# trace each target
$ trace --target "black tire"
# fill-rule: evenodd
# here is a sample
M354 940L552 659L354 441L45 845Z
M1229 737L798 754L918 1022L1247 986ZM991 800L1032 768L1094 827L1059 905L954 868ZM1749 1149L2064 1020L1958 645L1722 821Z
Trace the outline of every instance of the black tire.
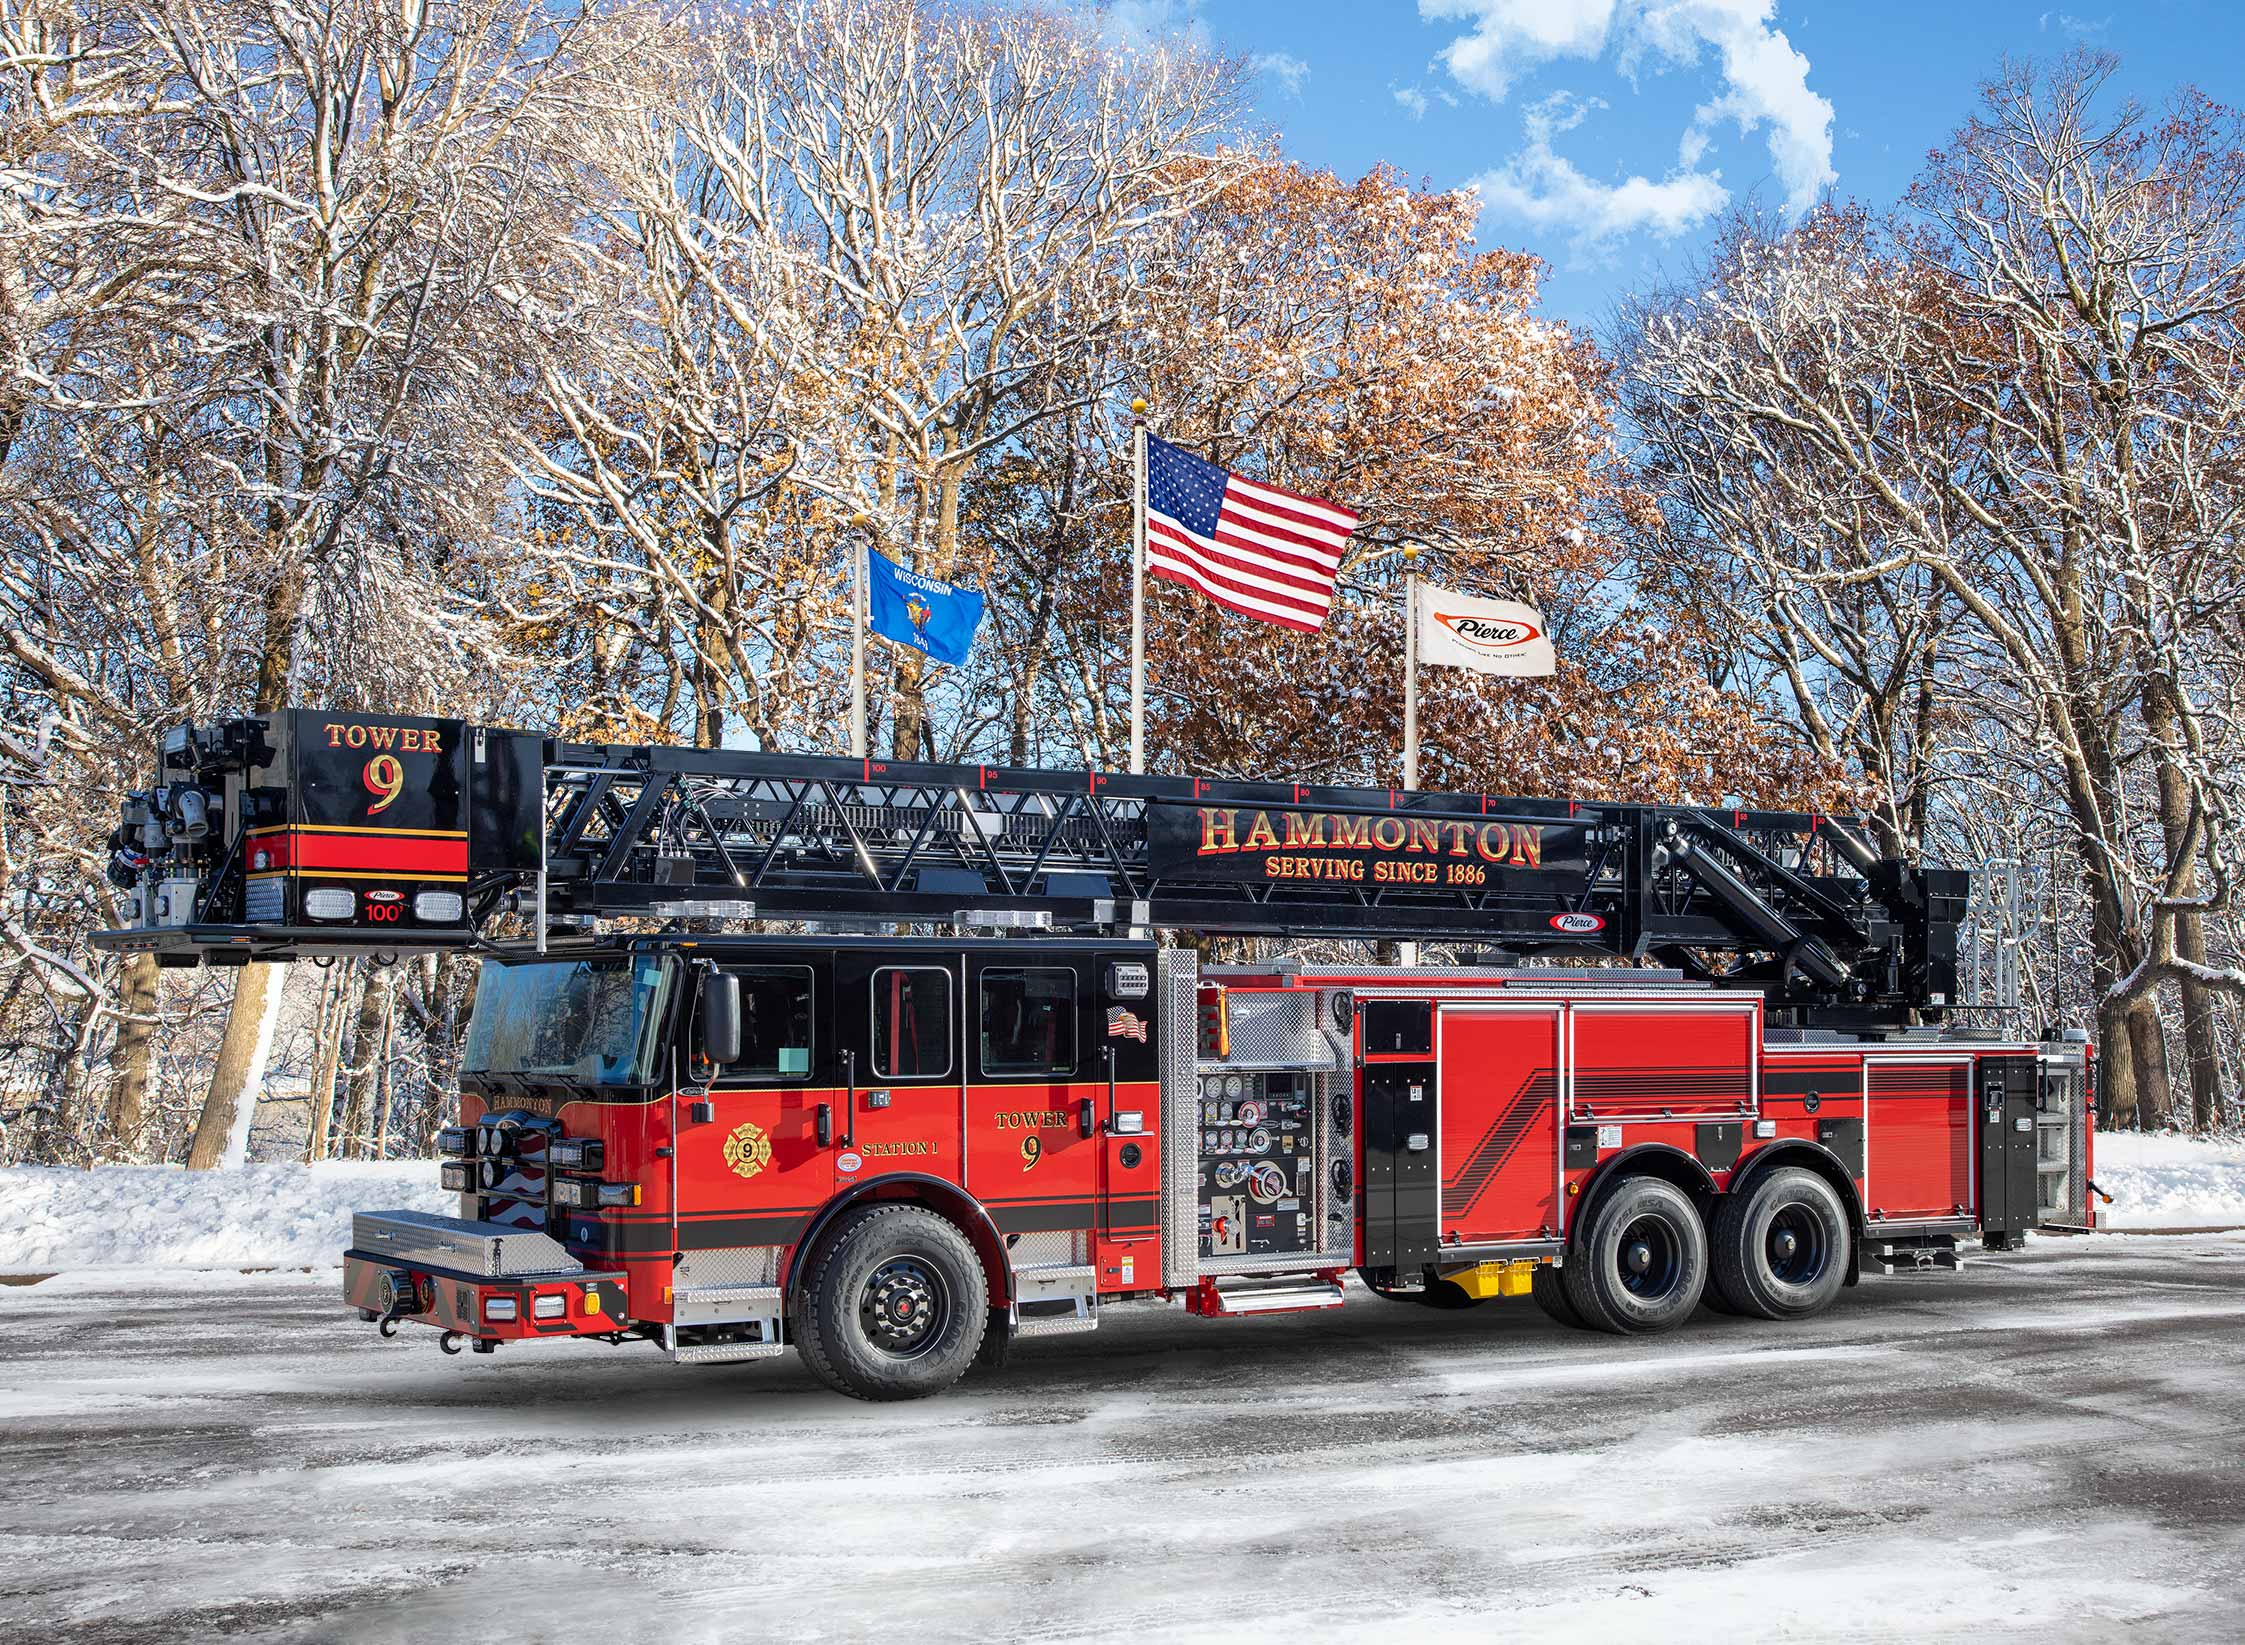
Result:
M1568 1298L1587 1327L1619 1334L1651 1334L1675 1328L1692 1316L1707 1282L1708 1238L1691 1197L1661 1178L1643 1176L1626 1178L1601 1195L1560 1273Z
M1587 1328L1568 1297L1560 1269L1544 1264L1538 1264L1532 1278L1532 1295L1534 1300L1553 1321L1565 1327L1578 1330Z
M958 1381L975 1360L988 1328L988 1288L981 1262L967 1236L951 1221L918 1205L886 1204L862 1207L845 1213L814 1254L797 1294L794 1324L800 1354L814 1375L841 1393L875 1402L922 1397L940 1392Z
M1851 1245L1849 1218L1837 1191L1820 1174L1797 1166L1768 1172L1741 1195L1726 1195L1718 1205L1712 1235L1710 1301L1716 1295L1737 1314L1771 1320L1807 1318L1830 1307L1844 1286Z

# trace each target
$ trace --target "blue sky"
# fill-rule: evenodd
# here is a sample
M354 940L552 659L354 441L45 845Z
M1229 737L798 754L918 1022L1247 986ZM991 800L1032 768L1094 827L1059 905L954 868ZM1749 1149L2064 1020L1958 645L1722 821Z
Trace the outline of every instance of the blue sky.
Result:
M1359 0L1115 0L1115 23L1149 32L1194 29L1218 48L1257 60L1258 112L1297 160L1356 176L1384 159L1439 188L1479 181L1484 199L1481 241L1534 251L1552 265L1545 306L1553 315L1596 327L1615 298L1691 260L1712 214L1741 199L1788 212L1826 190L1879 205L1893 201L1973 104L1977 87L2005 55L2053 55L2082 40L2119 53L2125 90L2152 104L2187 81L2225 101L2245 102L2245 4L2199 0L2069 1L2070 9L2036 0L1895 0Z

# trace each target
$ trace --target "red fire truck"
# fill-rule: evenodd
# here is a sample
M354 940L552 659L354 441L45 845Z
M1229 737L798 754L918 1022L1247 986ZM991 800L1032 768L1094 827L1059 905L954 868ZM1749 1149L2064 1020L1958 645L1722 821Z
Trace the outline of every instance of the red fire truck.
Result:
M345 1261L346 1300L384 1332L426 1323L449 1352L551 1336L650 1341L688 1363L799 1353L819 1378L866 1399L931 1394L1025 1336L1091 1330L1114 1304L1163 1301L1212 1318L1338 1306L1348 1272L1392 1301L1453 1308L1526 1293L1565 1325L1626 1334L1672 1329L1700 1305L1774 1321L1817 1314L1862 1273L1954 1265L1962 1242L2002 1249L2036 1226L2090 1223L2087 1045L1945 1028L1967 877L1881 857L1849 821L1820 816L587 745L457 721L288 712L172 733L154 787L128 802L112 868L137 917L102 943L181 965L472 948L486 956L462 1059L460 1120L435 1139L461 1214L361 1213ZM1156 931L1481 946L1461 964L1209 963Z

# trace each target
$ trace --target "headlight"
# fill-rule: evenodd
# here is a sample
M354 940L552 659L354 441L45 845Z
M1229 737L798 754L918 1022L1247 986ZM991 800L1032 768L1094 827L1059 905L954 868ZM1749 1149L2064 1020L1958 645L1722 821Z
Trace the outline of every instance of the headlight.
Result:
M564 1317L566 1308L566 1297L561 1295L544 1295L536 1298L534 1302L534 1317L538 1319L552 1319Z
M555 1168L599 1172L604 1166L604 1144L601 1140L566 1138L550 1143L547 1152L547 1163Z
M455 1126L441 1129L436 1135L436 1148L440 1155L456 1158L465 1158L473 1153L473 1135L471 1129Z
M640 1189L636 1183L602 1183L597 1186L597 1203L604 1207L629 1207L639 1205L641 1196Z
M466 1161L445 1162L440 1165L440 1186L447 1191L467 1193L475 1191L474 1166Z
M517 1298L511 1297L494 1297L485 1297L482 1307L483 1316L486 1321L511 1321L517 1319L519 1315Z

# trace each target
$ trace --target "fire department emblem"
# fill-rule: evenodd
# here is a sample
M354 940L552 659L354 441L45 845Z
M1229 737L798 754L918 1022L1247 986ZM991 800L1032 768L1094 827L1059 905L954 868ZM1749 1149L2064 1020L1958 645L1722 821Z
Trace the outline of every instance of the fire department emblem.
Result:
M730 1168L742 1178L751 1178L758 1174L770 1160L771 1148L768 1133L753 1123L742 1123L728 1135L723 1146L723 1157Z

